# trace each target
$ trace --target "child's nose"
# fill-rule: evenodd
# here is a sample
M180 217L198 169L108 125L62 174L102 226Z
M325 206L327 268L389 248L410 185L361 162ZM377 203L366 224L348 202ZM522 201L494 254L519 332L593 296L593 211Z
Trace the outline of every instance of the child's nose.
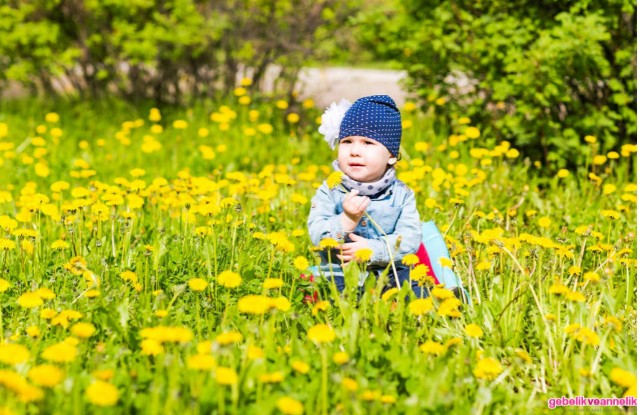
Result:
M360 155L361 151L361 145L358 143L352 143L350 147L350 151L351 155Z

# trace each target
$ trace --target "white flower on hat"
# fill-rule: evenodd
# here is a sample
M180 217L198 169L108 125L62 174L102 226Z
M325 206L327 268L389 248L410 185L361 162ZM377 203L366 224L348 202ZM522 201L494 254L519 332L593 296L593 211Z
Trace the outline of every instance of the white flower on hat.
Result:
M352 106L351 102L343 98L337 104L334 102L327 108L321 118L322 122L318 130L320 134L324 135L324 140L328 143L331 148L334 149L338 141L341 123L348 109Z

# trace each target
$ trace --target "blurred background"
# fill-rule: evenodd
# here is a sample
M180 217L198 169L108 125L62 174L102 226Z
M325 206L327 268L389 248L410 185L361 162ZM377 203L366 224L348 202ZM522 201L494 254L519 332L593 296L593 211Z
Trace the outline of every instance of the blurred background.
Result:
M351 98L385 92L402 104L409 98L423 111L442 116L444 125L464 115L488 137L507 141L546 166L571 167L571 154L581 149L581 136L596 135L607 149L636 140L636 16L636 3L628 0L588 1L542 1L412 0L404 1L382 0L241 0L237 1L165 0L49 0L29 1L5 0L0 8L0 93L3 102L28 97L70 100L99 100L108 97L138 104L187 106L207 100L218 101L233 95L238 87L246 88L249 95L285 99L293 112L296 103L310 97L319 109L342 97Z

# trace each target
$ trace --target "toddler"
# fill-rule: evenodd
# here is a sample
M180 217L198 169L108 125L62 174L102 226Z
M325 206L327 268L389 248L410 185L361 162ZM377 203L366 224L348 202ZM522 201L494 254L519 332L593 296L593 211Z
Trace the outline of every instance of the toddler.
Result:
M394 261L399 283L409 280L409 268L400 262L404 256L417 251L422 240L422 225L417 210L413 191L396 178L395 165L398 159L402 130L400 113L394 101L387 94L362 97L352 104L343 99L338 105L332 104L323 115L320 130L333 149L338 144L338 158L333 163L334 170L342 172L342 184L330 189L326 180L313 196L308 222L308 228L312 243L317 246L324 237L343 242L339 248L331 251L331 262L326 250L320 251L321 261L320 271L325 277L333 279L339 292L345 289L344 275L340 264L354 260L357 250L368 248L373 252L367 265L367 271L373 272L377 278L388 265L390 261ZM417 281L412 281L412 289L418 298L428 295L424 288L419 287ZM396 280L391 267L389 273L390 285L395 286ZM368 219L365 211L375 223Z

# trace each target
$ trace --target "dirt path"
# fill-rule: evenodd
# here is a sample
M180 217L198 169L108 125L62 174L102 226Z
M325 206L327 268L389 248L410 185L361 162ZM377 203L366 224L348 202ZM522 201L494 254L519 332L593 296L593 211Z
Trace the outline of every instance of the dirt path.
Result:
M406 100L407 94L401 87L401 82L406 76L404 71L375 69L367 69L343 67L329 67L327 68L306 68L301 71L297 88L302 98L312 98L319 108L324 108L334 101L338 101L343 98L353 101L362 96L378 94L386 94L392 97L398 105L402 105ZM27 90L15 82L10 84L5 89L0 91L0 98L16 98L28 95ZM61 88L65 86L70 87L67 82L60 82Z
M398 105L402 105L408 96L401 86L401 82L406 76L403 71L390 70L333 67L329 68L307 68L302 70L299 79L299 88L302 98L312 97L319 108L326 107L332 102L345 98L353 101L362 96L380 94L386 94L392 97Z

